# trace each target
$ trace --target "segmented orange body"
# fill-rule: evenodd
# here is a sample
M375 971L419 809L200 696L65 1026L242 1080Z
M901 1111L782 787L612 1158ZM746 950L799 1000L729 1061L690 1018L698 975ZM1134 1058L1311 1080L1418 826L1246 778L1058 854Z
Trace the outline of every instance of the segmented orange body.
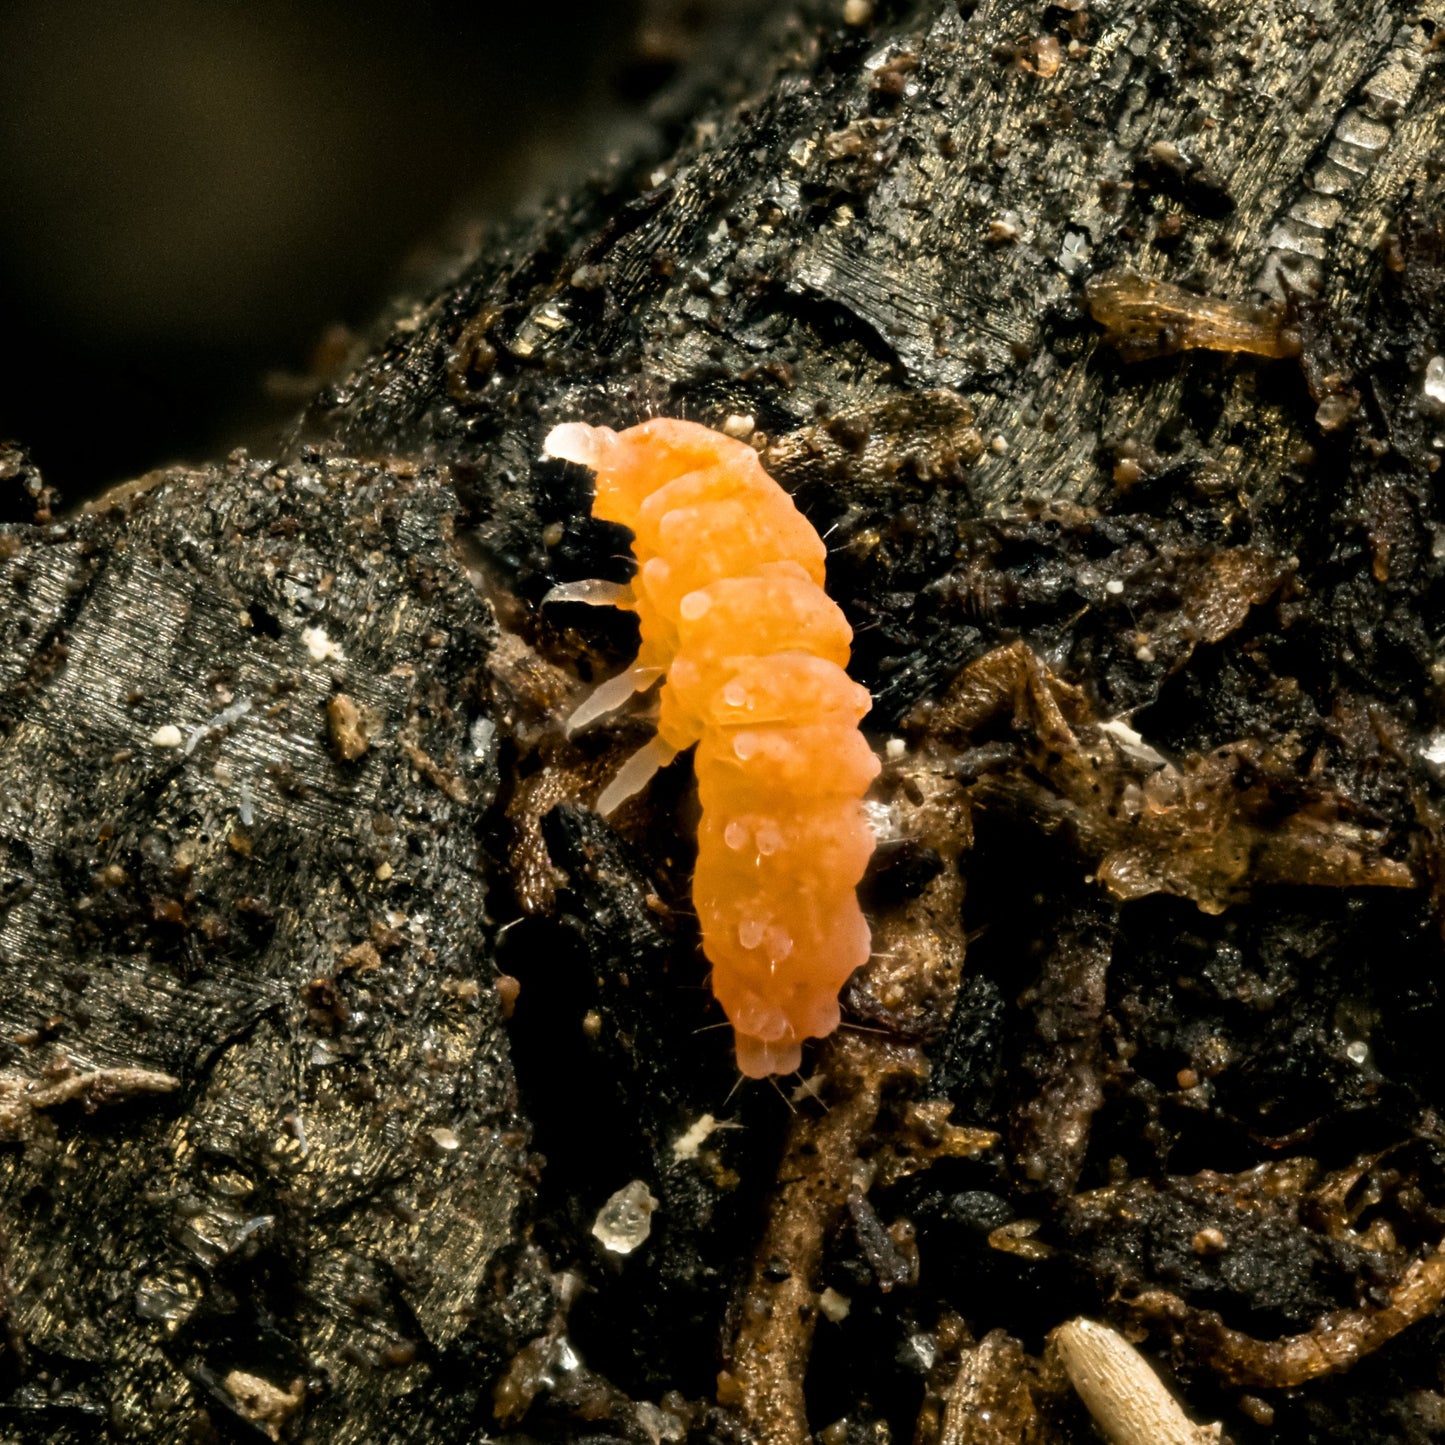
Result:
M875 844L861 801L880 766L857 726L870 707L869 693L846 675L852 629L823 589L826 548L817 533L760 463L752 447L691 422L658 418L621 432L574 423L556 428L546 440L547 453L585 464L596 472L595 516L629 526L638 567L629 595L612 589L591 598L563 587L557 593L578 600L604 600L634 609L641 623L641 647L631 683L610 692L610 704L665 673L657 740L611 804L645 780L650 768L693 744L702 812L693 894L715 993L734 1028L739 1068L753 1078L798 1068L803 1038L829 1035L839 1024L838 990L870 953L870 934L855 893Z

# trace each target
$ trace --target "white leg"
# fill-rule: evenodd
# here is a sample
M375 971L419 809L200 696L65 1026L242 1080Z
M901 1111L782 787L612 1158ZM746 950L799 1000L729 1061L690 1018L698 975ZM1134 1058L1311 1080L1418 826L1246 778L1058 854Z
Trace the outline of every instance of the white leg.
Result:
M672 761L677 752L655 737L627 759L599 797L595 810L603 816L608 816L624 801L642 790L659 769Z
M636 693L646 690L662 675L662 669L653 667L634 667L599 684L582 702L568 719L565 730L570 737L597 719L623 705Z

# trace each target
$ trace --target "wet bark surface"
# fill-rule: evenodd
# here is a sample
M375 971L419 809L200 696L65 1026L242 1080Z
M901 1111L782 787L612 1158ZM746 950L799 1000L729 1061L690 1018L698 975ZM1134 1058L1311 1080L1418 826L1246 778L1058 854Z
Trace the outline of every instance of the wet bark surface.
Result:
M15 450L0 453L0 1272L5 1312L0 1434L17 1440L778 1441L1089 1440L1048 1335L1077 1314L1108 1320L1140 1342L1188 1407L1238 1440L1429 1440L1445 1432L1441 988L1445 512L1435 494L1445 423L1441 18L1427 7L1120 4L1095 11L1001 3L826 7L775 16L728 72L678 91L641 149L592 186L491 235L427 296L399 303L348 372L320 393L282 456L158 474L67 517ZM627 423L662 413L743 432L830 544L829 588L856 628L853 674L873 691L881 847L865 892L881 954L844 992L846 1028L777 1090L737 1082L687 900L696 805L685 758L606 822L587 805L650 726L644 708L569 741L560 724L588 684L631 659L630 619L540 599L554 582L627 576L626 534L590 519L588 478L539 454L556 421ZM645 1228L609 1200L654 1199Z

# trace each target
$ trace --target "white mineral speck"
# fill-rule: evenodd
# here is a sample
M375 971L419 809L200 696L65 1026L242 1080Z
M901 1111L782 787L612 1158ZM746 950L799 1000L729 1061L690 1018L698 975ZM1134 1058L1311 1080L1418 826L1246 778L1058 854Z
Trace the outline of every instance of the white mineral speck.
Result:
M818 1306L823 1315L832 1323L841 1323L849 1314L851 1307L851 1300L832 1287L823 1289L818 1298Z
M910 1336L906 1342L906 1347L913 1355L924 1372L931 1369L938 1356L938 1343L932 1336L920 1331Z
M1436 407L1445 408L1445 356L1435 354L1427 364L1424 377L1423 390L1425 399Z
M449 1152L456 1151L460 1146L460 1141L454 1131L445 1127L437 1127L430 1131L431 1138L439 1149Z
M591 1232L608 1251L624 1255L630 1254L647 1240L651 1231L651 1216L659 1204L642 1180L634 1180L612 1195L599 1211Z
M152 745L159 748L175 748L181 746L183 741L183 735L179 727L173 724L166 724L156 729L149 740Z
M1369 1048L1365 1042L1358 1040L1349 1043L1346 1047L1345 1052L1347 1057L1354 1065L1363 1066L1369 1058Z
M1105 586L1106 592L1115 596L1122 595L1125 589L1125 586L1122 580L1116 578L1107 580Z
M1088 238L1080 232L1069 230L1065 234L1058 258L1058 265L1071 277L1081 271L1088 263L1091 249Z
M1428 742L1421 750L1421 756L1426 763L1436 767L1445 767L1445 732L1437 732L1430 738Z
M887 740L885 744L885 754L889 762L897 762L905 756L907 749L906 741L902 738L895 737Z
M470 739L473 755L477 759L485 759L492 753L496 740L496 725L491 719L480 717L473 722L470 731Z
M724 421L722 429L725 434L736 439L744 439L751 435L756 425L754 416L747 414L731 414Z
M339 645L333 641L321 627L311 627L303 630L301 634L302 640L313 660L320 662L331 660L341 660L343 654Z

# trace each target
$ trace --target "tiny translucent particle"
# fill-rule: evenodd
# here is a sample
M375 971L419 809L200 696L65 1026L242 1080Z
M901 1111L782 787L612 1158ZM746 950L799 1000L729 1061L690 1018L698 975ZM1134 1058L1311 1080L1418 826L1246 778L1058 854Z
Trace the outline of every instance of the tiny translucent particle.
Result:
M1427 364L1424 377L1423 392L1426 400L1441 408L1445 408L1445 356L1435 354Z
M1120 718L1114 718L1099 725L1099 730L1111 738L1124 753L1136 761L1152 767L1165 766L1167 759L1143 739L1141 735Z
M1058 264L1070 276L1077 274L1087 265L1091 251L1088 238L1079 231L1066 231L1058 258Z
M1042 79L1052 78L1061 67L1061 48L1058 40L1051 35L1035 40L1031 48L1033 60L1031 69Z
M634 1408L636 1416L653 1445L665 1445L683 1440L688 1432L687 1423L675 1414L646 1400L637 1402Z
M918 1332L908 1337L905 1347L913 1358L920 1373L927 1373L932 1367L938 1357L938 1344L933 1336L924 1332Z
M880 842L891 842L903 836L897 805L869 799L864 805L864 812L867 823L876 840Z
M659 1203L642 1180L634 1180L612 1195L599 1211L591 1231L606 1250L623 1255L630 1254L649 1238L651 1231L651 1218Z

